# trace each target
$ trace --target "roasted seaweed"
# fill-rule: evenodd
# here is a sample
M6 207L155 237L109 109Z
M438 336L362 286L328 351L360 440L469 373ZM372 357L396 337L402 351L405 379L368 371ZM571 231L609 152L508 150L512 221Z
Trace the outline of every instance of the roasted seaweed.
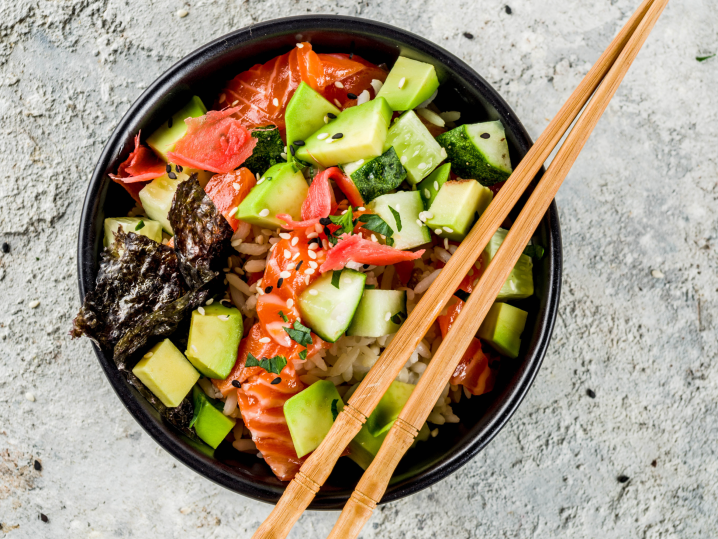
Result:
M177 256L173 250L146 237L130 232L126 234L120 226L116 234L116 240L112 247L103 250L95 289L87 294L83 306L74 321L71 333L73 337L87 336L105 350L109 350L132 328L144 318L172 303L188 291L180 273Z
M281 156L284 151L284 147L279 130L276 126L270 125L270 126L254 129L251 133L252 137L257 139L257 143L251 156L241 165L256 174L262 175L272 166L278 163L286 162L286 158Z
M174 243L181 273L190 289L195 290L203 287L218 276L227 259L233 230L224 217L218 212L216 207L199 183L194 174L192 177L179 185L175 194L168 217L175 234Z

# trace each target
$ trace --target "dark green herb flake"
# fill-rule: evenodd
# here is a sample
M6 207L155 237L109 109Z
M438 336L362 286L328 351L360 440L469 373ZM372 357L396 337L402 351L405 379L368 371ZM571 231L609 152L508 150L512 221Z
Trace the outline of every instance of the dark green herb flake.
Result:
M284 356L278 355L270 359L265 357L260 361L249 352L245 363L245 367L258 367L262 368L268 372L279 375L284 367L287 365L287 360Z
M389 208L395 220L397 228L396 232L400 232L402 229L401 217L399 213L395 209L390 206L389 207Z

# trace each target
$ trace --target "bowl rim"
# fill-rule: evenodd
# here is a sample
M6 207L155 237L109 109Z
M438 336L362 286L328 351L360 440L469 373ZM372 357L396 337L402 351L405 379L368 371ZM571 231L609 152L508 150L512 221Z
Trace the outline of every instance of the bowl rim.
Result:
M379 35L393 40L436 59L453 72L468 80L496 111L510 132L516 137L515 143L524 155L533 143L526 130L504 99L470 66L435 43L400 28L368 19L338 15L302 15L268 20L230 32L196 49L174 64L162 74L133 102L108 139L98 160L87 188L80 219L78 242L78 282L81 301L95 285L97 261L94 245L96 238L96 220L101 212L101 193L109 183L106 173L110 164L117 158L129 136L134 136L133 119L143 116L143 110L172 88L177 80L211 58L221 56L238 47L279 34L318 30L341 32L347 31L370 38ZM505 425L521 403L537 375L548 347L556 319L561 288L562 260L561 235L557 208L554 200L543 219L548 221L548 266L545 308L538 314L539 337L524 359L506 398L493 408L484 427L471 439L454 447L443 459L413 476L391 485L380 503L394 501L422 490L450 475L480 452ZM185 465L206 478L230 490L266 503L276 503L281 493L280 489L237 475L233 468L208 457L186 443L186 439L167 425L162 424L141 405L113 361L92 342L95 354L111 386L127 410L140 425L160 446ZM347 500L347 496L332 493L322 496L321 492L309 508L317 510L339 510Z

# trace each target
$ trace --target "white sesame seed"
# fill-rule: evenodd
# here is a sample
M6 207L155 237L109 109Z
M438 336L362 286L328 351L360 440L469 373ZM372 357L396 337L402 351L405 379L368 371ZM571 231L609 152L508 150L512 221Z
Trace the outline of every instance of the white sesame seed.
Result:
M201 307L198 307L197 311L198 311L200 315L205 315L205 311L203 307L199 306Z
M257 171L256 176L256 180L259 181L261 176L260 175Z
M280 105L279 104L278 98L275 97L272 102L275 107Z
M193 344L192 346L191 344L191 349L196 353L198 351L196 346Z
M35 300L29 303L29 307L33 309L37 308L40 304L41 303L37 300Z
M408 159L406 155L402 155L400 159L400 162L403 164L407 164L405 163L409 160Z
M291 237L292 236L288 233L281 233L280 232L279 237L285 240L289 240Z
M317 257L316 253L313 251L308 251L308 254L311 259L316 259Z
M265 343L265 344L270 342L270 338L268 337L263 337L259 339L260 344L261 343Z
M316 269L318 267L318 263L313 261L309 261L308 264L310 268Z
M401 89L404 87L406 81L406 77L402 77L399 82L398 84L398 88Z
M428 219L432 219L434 217L433 213L429 211L426 211L424 212L427 218Z
M443 147L442 146L440 153L440 154L444 160L445 159L448 157L446 149Z
M339 108L341 108L342 105L341 104L338 99L335 98L334 100L334 104Z
M303 46L303 43L297 43L296 47L300 49L303 48L304 44Z
M362 207L358 207L357 210L358 211L365 211L366 209L365 207L361 206Z
M428 199L429 197L430 199L431 194L429 190L430 189L424 189L423 194L424 192L424 197Z
M323 238L322 243L324 249L328 249L328 242L325 238L324 240Z
M230 215L235 215L237 213L238 207L237 207L230 209Z
M428 165L427 164L422 162L423 163L418 163L420 164L416 167L420 170L424 170Z
M325 115L324 118L324 122L326 125L329 121L329 119L328 115Z
M386 312L384 317L385 321L389 321L391 317L391 313L390 312Z
M378 240L375 234L372 234L371 237L371 241L375 242L379 241Z
M348 277L346 277L342 279L342 282L346 284L350 284L352 283L352 279Z
M329 138L325 140L325 143L329 144L334 143L336 139L332 138Z
M260 178L262 179L258 180L256 185L259 185L265 181L265 179L264 178Z
M416 220L417 225L421 227L422 225L423 227L423 222L419 219Z
M323 140L329 137L329 133L320 133L317 137L318 140Z
M300 252L296 252L292 257L292 260L296 260L299 257L301 253Z
M236 100L232 102L232 106L236 106L239 102L239 100Z
M318 249L320 247L315 243L311 243L313 244L308 245L307 249L310 251L313 251Z
M142 357L147 358L151 358L154 354L154 353L150 351L151 352L148 352Z
M311 232L307 233L307 239L312 239L318 237L318 233L316 232Z
M435 229L434 231L436 235L440 235L442 234L442 230L440 229Z
M27 400L31 402L35 402L35 396L31 393L29 392L25 394L26 401Z
M291 273L288 271L283 271L279 273L280 277L285 279L291 277Z
M308 285L309 285L311 277L309 275L305 275L305 284Z
M395 206L395 210L398 212L400 209L400 204L397 203Z
M187 16L189 14L187 10L183 9L181 9L177 11L176 14L179 18L183 18Z
M269 215L269 209L267 209L265 208L259 212L259 216L261 217L265 217Z
M286 302L286 304L288 308L292 308L294 304L294 300L291 298L289 298Z
M226 96L223 92L219 97L219 103L223 103L226 99Z
M283 253L285 258L291 258L292 253L291 252L290 250L286 249L285 249Z
M321 233L323 231L322 226L318 223L316 223L315 226L315 230L317 233Z
M304 271L305 276L306 275L311 275L315 273L315 269L311 268L309 268Z
M287 159L287 154L283 152L281 154L280 152L280 157L285 160Z
M239 184L235 182L231 184L232 185L235 191L239 191L241 188Z
M383 82L377 79L373 79L370 83L373 89L375 94L378 94L381 89L383 85Z
M291 244L292 246L296 246L299 240L299 238L298 237L294 237L293 239L292 237Z
M264 236L260 234L255 238L255 242L259 245L263 245L265 241L265 237Z
M452 229L449 227L444 226L443 229L445 232L449 233L453 233L453 229Z
M318 295L318 291L314 289L310 289L309 292L309 294L314 296Z
M204 304L208 306L210 305L215 301L213 300L215 299L211 298ZM230 261L231 263L231 258Z
M219 315L218 318L219 319L223 321L226 321L230 319L229 315Z
M340 89L343 89L344 87L344 86L340 81L336 81L338 82L335 82L335 86Z
M449 248L449 240L448 238L444 238L444 247L447 251ZM470 276L473 272L473 270L470 270L469 274Z
M433 185L434 189L434 190L438 191L439 190L439 186L438 181L434 181Z

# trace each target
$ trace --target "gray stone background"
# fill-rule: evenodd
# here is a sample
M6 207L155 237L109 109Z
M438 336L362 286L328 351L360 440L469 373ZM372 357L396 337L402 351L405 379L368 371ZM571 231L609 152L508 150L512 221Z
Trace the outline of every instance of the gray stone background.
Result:
M231 493L187 470L155 444L122 407L104 378L87 341L71 342L66 335L79 304L75 270L76 230L86 185L104 143L126 109L151 81L177 60L204 43L234 29L285 14L345 13L388 22L430 38L468 62L504 95L535 139L636 6L639 0L449 0L357 1L287 0L259 1L101 0L0 0L0 240L10 243L11 252L0 256L0 538L101 538L248 537L271 508ZM714 0L674 0L668 7L558 196L565 251L565 273L559 320L545 363L530 393L510 423L480 455L454 475L426 491L378 510L363 533L363 538L575 537L638 538L718 536L717 452L718 406L717 320L718 180L718 57L699 63L696 57L718 52L718 6ZM292 538L325 537L337 514L311 513L300 519Z

